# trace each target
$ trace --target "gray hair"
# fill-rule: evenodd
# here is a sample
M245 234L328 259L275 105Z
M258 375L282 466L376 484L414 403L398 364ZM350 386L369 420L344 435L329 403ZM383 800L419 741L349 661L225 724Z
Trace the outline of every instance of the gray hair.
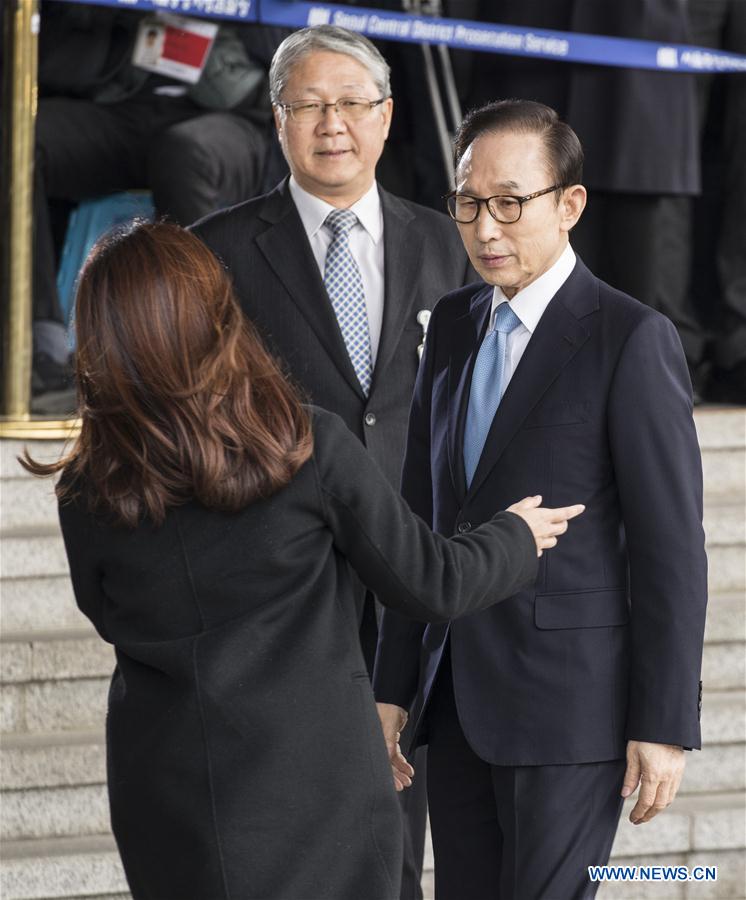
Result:
M319 25L298 30L287 37L277 49L273 57L269 72L270 95L272 103L279 103L281 95L286 85L293 67L306 54L317 51L333 52L353 57L366 68L379 90L382 97L390 97L390 67L379 51L365 36L341 27L329 25Z

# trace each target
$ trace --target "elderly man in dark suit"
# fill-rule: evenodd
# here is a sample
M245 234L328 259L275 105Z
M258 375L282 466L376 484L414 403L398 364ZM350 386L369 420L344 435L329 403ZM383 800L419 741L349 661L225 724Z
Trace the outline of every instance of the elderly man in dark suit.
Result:
M438 296L469 281L469 263L456 231L445 216L391 195L377 185L374 173L389 130L393 108L387 62L366 38L340 28L324 26L300 30L287 38L277 50L270 71L270 90L278 136L292 175L271 192L198 222L193 229L229 267L243 309L313 402L342 416L349 429L362 441L393 484L399 485L409 407L429 313ZM416 853L406 852L402 896L421 897L419 885L425 817L423 793L420 805L414 798L402 798L414 807ZM360 590L358 611L364 652L371 668L377 634L374 599Z
M572 251L568 235L585 208L581 144L551 108L531 101L501 101L468 115L456 141L456 189L448 204L470 257L484 282L451 292L435 307L415 392L403 476L403 491L413 510L443 534L466 533L516 494L540 494L554 505L577 499L588 507L582 521L551 559L544 558L535 585L490 610L432 628L385 613L373 681L389 740L402 726L409 707L421 721L420 740L428 740L428 787L438 900L575 900L595 896L586 866L607 862L623 801L641 784L631 821L645 823L674 799L684 769L684 748L699 747L700 671L706 598L701 462L693 421L691 387L680 341L669 319L595 278ZM423 650L422 690L413 708Z

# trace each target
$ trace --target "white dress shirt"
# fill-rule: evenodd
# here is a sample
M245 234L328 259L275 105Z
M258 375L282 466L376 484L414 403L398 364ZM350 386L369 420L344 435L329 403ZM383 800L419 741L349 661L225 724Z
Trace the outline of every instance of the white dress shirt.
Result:
M494 286L490 317L489 331L493 329L495 311L498 305L508 301L522 324L509 333L507 339L505 367L503 373L503 390L506 389L548 304L572 272L576 261L576 257L569 243L556 262L546 272L525 288L517 292L510 301L499 286Z
M358 217L358 223L350 230L349 243L351 252L360 270L366 303L371 346L372 362L375 367L382 325L384 301L384 268L383 217L377 184L375 180L371 187L350 209ZM289 188L310 243L313 254L323 279L327 251L332 239L331 231L323 225L328 215L335 207L304 190L291 175L289 182Z

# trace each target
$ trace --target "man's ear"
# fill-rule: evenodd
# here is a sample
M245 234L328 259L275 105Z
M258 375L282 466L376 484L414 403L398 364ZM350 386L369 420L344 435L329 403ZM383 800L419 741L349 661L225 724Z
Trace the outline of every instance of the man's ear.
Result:
M386 99L382 105L382 113L384 125L384 141L388 138L393 112L393 98L390 97Z
M282 143L284 116L285 114L283 109L278 106L273 106L273 115L275 127L277 131L278 137Z
M587 193L584 186L576 184L565 189L560 200L561 222L560 224L561 230L569 232L575 225L579 219L585 207L587 199Z

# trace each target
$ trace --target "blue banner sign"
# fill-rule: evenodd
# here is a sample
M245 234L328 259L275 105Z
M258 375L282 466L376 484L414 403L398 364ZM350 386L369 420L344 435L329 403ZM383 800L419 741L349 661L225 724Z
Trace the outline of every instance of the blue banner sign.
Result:
M746 72L746 55L694 46L520 27L465 20L432 17L367 8L287 0L84 0L87 4L173 13L206 18L240 20L295 28L323 24L338 25L376 39L416 43L443 44L453 48L609 66L669 71L698 72Z
M136 10L146 12L161 12L205 18L235 20L250 22L257 22L256 0L85 0L85 5L98 5ZM81 0L67 0L67 2L81 2Z
M524 56L570 62L670 71L703 72L746 72L746 55L679 44L665 44L649 41L519 27L465 20L430 17L367 8L284 0L260 0L259 22L295 28L323 24L333 24L364 34L369 38L415 43L443 44L453 48Z

